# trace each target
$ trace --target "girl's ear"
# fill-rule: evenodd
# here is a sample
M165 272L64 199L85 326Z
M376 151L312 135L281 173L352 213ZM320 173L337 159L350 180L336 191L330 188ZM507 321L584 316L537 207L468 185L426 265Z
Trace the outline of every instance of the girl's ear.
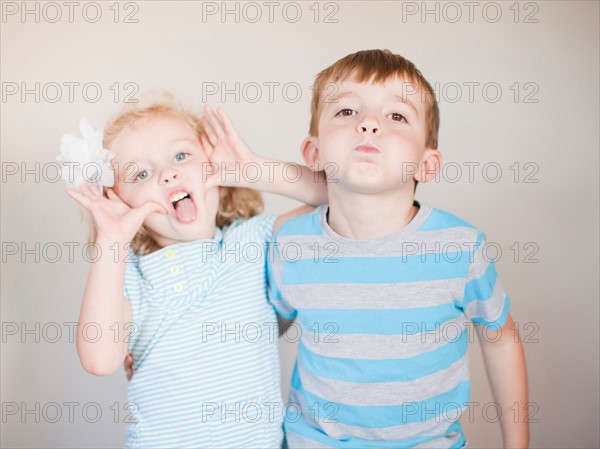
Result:
M318 137L314 136L309 136L302 142L300 151L304 160L306 164L311 170L315 171L319 171L320 169L318 165L319 159L319 141Z
M442 163L442 156L439 150L427 148L425 151L421 160L420 166L418 172L414 176L415 180L419 182L428 182L434 179L440 171Z

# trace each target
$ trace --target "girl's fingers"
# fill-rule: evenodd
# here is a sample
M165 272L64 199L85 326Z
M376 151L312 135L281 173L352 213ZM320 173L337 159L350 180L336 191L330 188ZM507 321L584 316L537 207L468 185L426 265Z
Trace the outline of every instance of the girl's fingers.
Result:
M83 183L83 184L79 186L79 193L87 197L91 197L91 192L88 184L87 183Z
M90 199L78 192L70 188L66 188L66 193L70 196L76 201L80 204L87 209L88 208L89 208L90 203Z
M219 136L217 131L218 125L214 119L214 114L212 110L209 106L206 106L204 111L205 113L201 120L207 135L212 143L210 144L216 145L218 141Z
M128 204L124 202L112 188L106 188L107 195L110 202L115 205L118 205L127 209L131 208Z
M210 158L213 152L214 148L210 143L208 139L205 134L201 134L200 137L200 145L201 147L209 158Z
M79 188L79 190L82 194L91 199L96 199L101 196L102 196L97 185L88 183L87 182L82 184Z
M208 139L213 146L217 144L218 139L213 126L208 119L205 116L201 118L202 127L206 136L208 137Z
M217 111L226 133L231 146L236 150L237 156L243 159L251 158L255 155L249 147L245 144L238 134L234 126L229 118L223 109L219 108L218 107Z
M218 139L224 139L225 135L222 124L220 120L212 110L209 106L205 108L207 113L206 116L207 120L211 123L213 129Z
M155 212L159 213L166 214L167 212L164 207L157 203L153 202L147 202L138 208L137 210L143 219L144 218L146 217L150 214Z
M217 108L217 114L221 122L226 133L228 134L237 136L237 133L231 122L228 117L225 113L221 107Z
M112 199L116 199L120 200L120 199L114 191L110 188L106 188L106 192L109 199L114 200Z
M101 197L102 193L100 187L96 184L86 183L84 184L85 186L87 191L91 197L96 198Z
M200 143L204 150L206 151L210 151L214 148L209 139L208 138L206 133L202 133L200 136Z
M126 205L126 204L118 195L112 188L105 188L106 192L109 199L110 200L114 202L117 202L121 204Z

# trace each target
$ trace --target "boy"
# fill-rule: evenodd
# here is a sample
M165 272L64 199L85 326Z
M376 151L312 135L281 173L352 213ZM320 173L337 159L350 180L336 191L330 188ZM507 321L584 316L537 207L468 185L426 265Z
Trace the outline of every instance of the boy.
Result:
M437 147L439 113L432 87L410 61L388 51L370 50L348 55L317 75L313 95L310 134L300 148L306 164L327 172L329 206L320 206L312 213L289 220L280 226L270 250L270 299L281 315L298 320L300 338L289 398L299 408L298 416L285 418L288 447L460 448L467 444L458 421L467 404L470 387L467 356L469 320L476 323L495 400L502 411L501 424L505 447L528 447L528 427L526 423L527 381L522 346L509 313L509 298L496 278L495 263L486 258L484 234L455 216L414 201L415 183L430 181L438 173L442 159ZM513 410L519 406L518 421Z

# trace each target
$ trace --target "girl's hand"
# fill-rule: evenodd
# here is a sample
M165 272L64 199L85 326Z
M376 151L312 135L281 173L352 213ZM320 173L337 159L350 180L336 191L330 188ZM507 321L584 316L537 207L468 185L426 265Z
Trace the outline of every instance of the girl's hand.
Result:
M130 242L138 231L146 217L153 212L168 213L159 203L148 202L137 208L132 208L123 202L111 188L106 188L108 198L104 197L99 187L94 184L83 184L78 192L67 187L66 192L76 201L88 210L92 217L98 236L98 240L103 239L126 243Z
M200 138L200 142L212 165L211 174L206 180L210 186L222 185L231 186L244 186L242 172L245 164L252 162L259 162L259 158L255 155L241 139L227 116L222 109L218 108L216 114L209 106L205 106L205 115L199 120L204 131ZM263 169L257 165L256 167L260 170Z

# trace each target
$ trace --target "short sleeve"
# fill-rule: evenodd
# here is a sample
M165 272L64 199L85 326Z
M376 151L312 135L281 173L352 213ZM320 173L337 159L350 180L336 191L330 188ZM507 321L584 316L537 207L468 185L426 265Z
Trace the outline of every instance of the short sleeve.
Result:
M273 230L274 226L277 216L273 214L263 214L257 217L257 228L261 241L266 242L270 242L273 238Z
M131 302L138 302L141 295L141 274L139 268L138 258L131 249L128 254L126 265L124 288L124 296Z
M226 234L230 234L237 229L244 229L242 238L248 241L264 244L273 239L273 229L277 216L273 214L264 213L248 219L240 219L236 221L231 225L223 228L223 232Z
M268 300L273 306L279 315L287 319L292 319L296 317L297 312L285 299L281 289L283 276L284 262L281 256L275 236L273 240L268 242L268 252L266 272L267 272L268 296Z
M510 306L510 301L498 278L494 259L491 257L495 252L492 246L487 244L484 234L479 231L476 245L472 253L463 296L461 304L465 316L477 324L482 324L488 327L496 329L501 328L506 322Z

